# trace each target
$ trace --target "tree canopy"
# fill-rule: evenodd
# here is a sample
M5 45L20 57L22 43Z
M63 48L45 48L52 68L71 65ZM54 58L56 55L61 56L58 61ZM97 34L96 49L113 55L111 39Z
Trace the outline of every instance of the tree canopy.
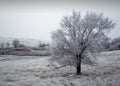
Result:
M90 53L93 53L98 50L101 44L101 42L105 40L106 38L106 33L110 31L110 30L114 28L115 24L114 22L113 24L113 20L108 17L104 17L102 13L99 14L91 12L85 13L87 14L83 17L81 17L81 13L79 12L74 11L73 10L72 15L68 16L64 16L60 24L60 25L59 29L58 29L52 33L52 37L51 54L52 52L51 60L54 61L55 61L62 65L74 65L76 67L77 73L78 74L82 73L81 72L81 63L82 59L84 59L88 58Z

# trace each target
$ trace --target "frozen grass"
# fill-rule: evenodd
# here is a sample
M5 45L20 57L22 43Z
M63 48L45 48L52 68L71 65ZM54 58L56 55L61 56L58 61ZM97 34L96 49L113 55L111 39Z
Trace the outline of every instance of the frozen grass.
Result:
M13 51L5 53L5 55L11 55L24 56L46 56L51 55L46 51L40 51L36 50L32 50L30 51Z
M96 66L82 65L82 75L80 76L75 75L75 69L72 67L67 66L67 67L59 69L54 69L54 67L53 66L49 64L48 59L50 57L46 57L28 56L1 56L0 59L0 86L120 86L120 51L114 51L112 52L104 52L100 53L97 57L97 62L98 64Z

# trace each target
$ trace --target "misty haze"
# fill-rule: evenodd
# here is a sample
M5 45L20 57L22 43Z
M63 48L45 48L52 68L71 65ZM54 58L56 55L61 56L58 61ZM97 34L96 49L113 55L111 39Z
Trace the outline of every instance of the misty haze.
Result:
M39 0L10 0L12 1L5 0L1 0L0 3L0 86L120 86L120 23L120 13L119 9L120 1L116 0L80 0L82 1L74 0L66 0L62 1L54 0L47 0L43 1Z

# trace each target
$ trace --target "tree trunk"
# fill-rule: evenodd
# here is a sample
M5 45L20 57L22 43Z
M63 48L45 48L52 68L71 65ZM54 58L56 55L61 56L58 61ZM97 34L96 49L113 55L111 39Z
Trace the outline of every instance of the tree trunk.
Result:
M80 75L81 73L81 56L78 56L77 54L77 64L76 71L77 75Z
M80 75L81 73L81 65L77 64L77 69L76 67L77 73L77 75Z

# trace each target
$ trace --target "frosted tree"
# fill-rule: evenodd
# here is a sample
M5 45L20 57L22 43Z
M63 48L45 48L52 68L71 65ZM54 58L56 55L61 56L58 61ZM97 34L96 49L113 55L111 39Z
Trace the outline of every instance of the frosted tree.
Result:
M76 68L76 72L78 75L81 74L81 63L84 59L85 60L89 61L89 54L92 53L92 56L99 48L101 43L106 37L106 32L109 32L113 27L114 29L115 24L110 18L106 17L105 18L101 12L100 14L94 13L85 13L87 14L83 17L82 18L80 12L73 11L71 16L64 16L60 24L60 28L53 32L52 35L51 56L51 61L55 61L62 65L72 65Z
M7 48L9 48L10 44L8 41L6 44Z
M12 45L13 43L13 45L16 49L19 45L19 42L21 42L17 39L14 39Z
M2 43L0 45L0 56L2 54L4 49L5 45L6 44Z

